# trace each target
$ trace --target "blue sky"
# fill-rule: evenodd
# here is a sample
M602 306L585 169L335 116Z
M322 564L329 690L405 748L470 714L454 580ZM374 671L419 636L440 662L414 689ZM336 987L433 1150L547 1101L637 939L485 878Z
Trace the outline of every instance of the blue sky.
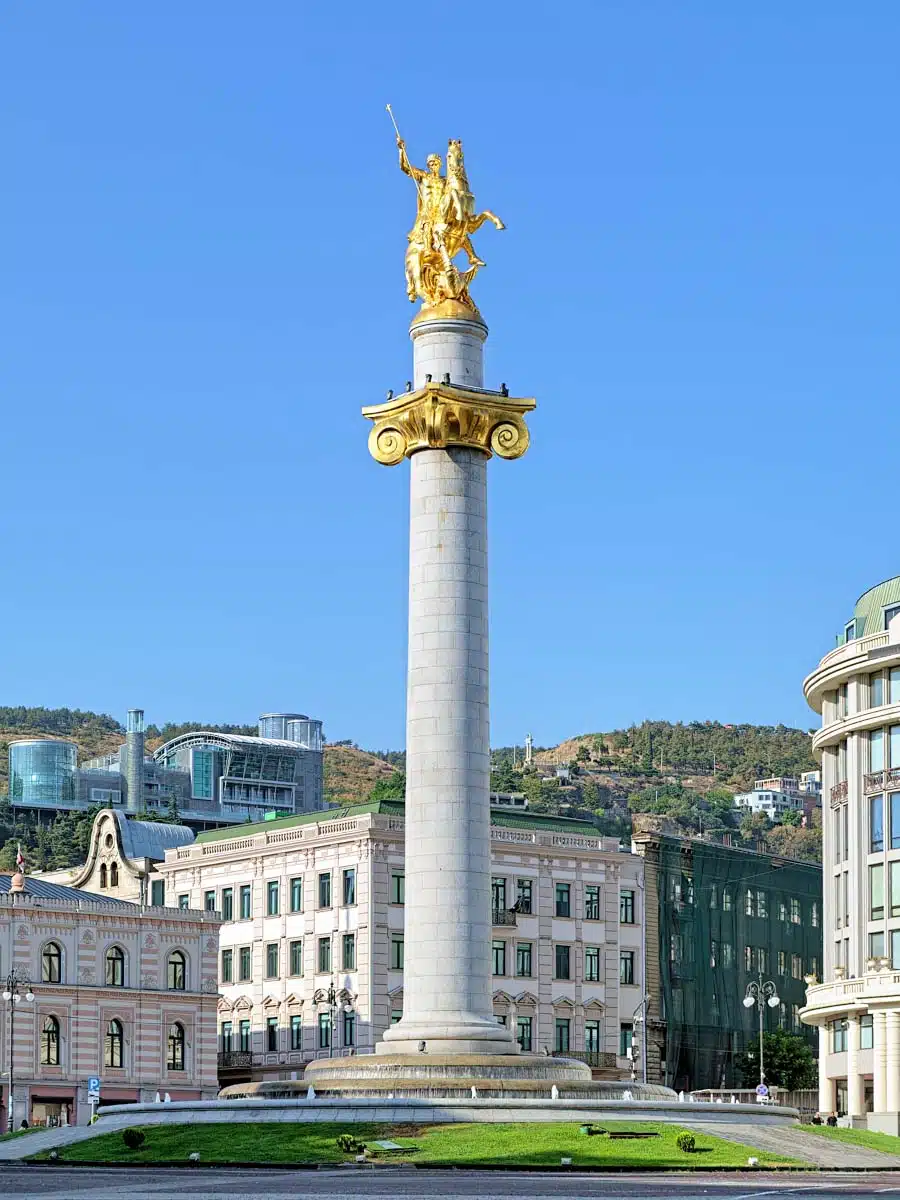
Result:
M898 8L897 4L656 2L482 5L467 21L447 6L159 1L154 4L9 0L0 14L0 126L4 130L0 281L3 472L0 702L122 711L143 704L150 720L242 721L281 707L322 716L328 736L379 748L403 745L408 470L379 468L368 456L360 410L411 374L402 260L415 197L398 169L385 103L391 100L415 162L461 136L476 198L506 219L507 232L482 231L476 297L488 322L487 381L539 399L526 459L491 465L493 743L539 741L656 718L813 724L799 687L865 588L900 571L892 530L892 449L898 441Z

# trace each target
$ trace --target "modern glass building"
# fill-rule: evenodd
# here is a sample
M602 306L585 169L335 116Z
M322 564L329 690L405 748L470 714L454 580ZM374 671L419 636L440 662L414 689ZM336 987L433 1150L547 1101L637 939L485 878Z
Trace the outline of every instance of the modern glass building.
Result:
M59 739L22 739L9 744L9 785L11 801L47 808L67 808L72 806L77 796L77 747L74 743Z

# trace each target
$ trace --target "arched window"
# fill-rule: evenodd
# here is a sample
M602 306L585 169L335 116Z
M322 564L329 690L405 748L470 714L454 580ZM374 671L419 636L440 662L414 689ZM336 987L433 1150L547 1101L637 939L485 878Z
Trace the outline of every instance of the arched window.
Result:
M123 950L117 946L113 946L106 952L106 966L105 977L107 986L124 986L125 958Z
M186 956L179 950L175 950L170 955L168 960L167 981L169 990L185 990L186 984Z
M115 862L110 865L110 887L117 887L119 882L118 875L118 866Z
M59 983L61 979L61 962L62 956L60 946L54 942L49 942L43 947L41 961L41 979L43 983Z
M105 1037L104 1062L106 1067L121 1068L123 1064L123 1025L118 1019L111 1019L108 1024Z
M174 1071L183 1071L185 1060L185 1035L183 1026L176 1021L169 1027L168 1044L167 1069Z
M101 864L100 871L100 885L101 889L106 889L108 885L107 880L107 869L106 864Z
M60 1027L58 1019L53 1016L48 1016L45 1020L42 1028L40 1061L42 1065L51 1065L58 1066L60 1062Z

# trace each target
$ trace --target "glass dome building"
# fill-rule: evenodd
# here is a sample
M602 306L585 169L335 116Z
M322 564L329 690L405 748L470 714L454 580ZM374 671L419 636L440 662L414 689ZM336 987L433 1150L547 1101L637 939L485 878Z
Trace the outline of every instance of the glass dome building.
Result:
M77 798L77 747L74 743L59 739L22 739L9 744L9 795L13 802L51 807L71 806Z

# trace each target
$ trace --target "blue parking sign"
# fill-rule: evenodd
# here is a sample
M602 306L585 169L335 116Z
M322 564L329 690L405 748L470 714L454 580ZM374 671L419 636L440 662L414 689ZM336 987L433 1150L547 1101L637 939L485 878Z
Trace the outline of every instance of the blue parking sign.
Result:
M88 1095L87 1097L89 1101L95 1101L100 1099L100 1095L101 1081L99 1077L89 1077L87 1083Z

